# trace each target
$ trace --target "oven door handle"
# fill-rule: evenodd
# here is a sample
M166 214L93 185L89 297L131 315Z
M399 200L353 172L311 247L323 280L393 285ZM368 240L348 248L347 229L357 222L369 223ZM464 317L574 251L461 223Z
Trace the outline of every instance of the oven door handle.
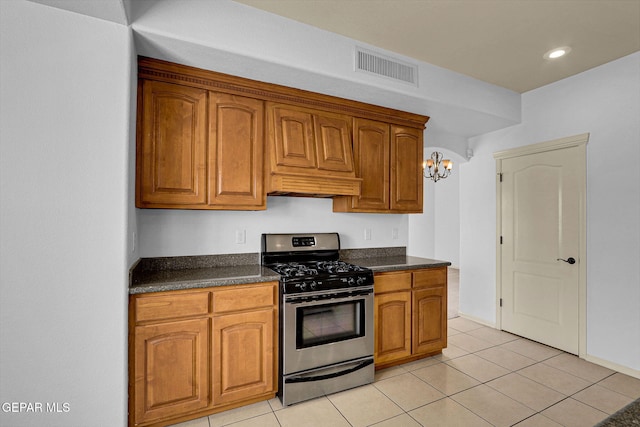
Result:
M328 302L340 303L340 302L366 298L374 293L373 289L369 289L365 290L361 290L339 293L339 292L327 294L314 294L310 295L306 294L302 294L293 296L285 296L284 299L285 304L314 304L321 303L325 304Z
M349 374L353 372L357 371L365 367L374 363L374 359L368 359L351 368L329 374L316 376L306 377L301 376L295 377L285 378L285 383L296 383L309 382L320 381L334 378Z

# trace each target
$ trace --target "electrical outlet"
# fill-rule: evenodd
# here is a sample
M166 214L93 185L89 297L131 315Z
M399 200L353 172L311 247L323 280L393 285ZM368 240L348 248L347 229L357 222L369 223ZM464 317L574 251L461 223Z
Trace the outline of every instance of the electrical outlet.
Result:
M364 231L364 240L371 240L371 229L369 228L365 228Z
M246 242L246 230L242 229L239 229L235 230L235 243L238 244L245 244Z

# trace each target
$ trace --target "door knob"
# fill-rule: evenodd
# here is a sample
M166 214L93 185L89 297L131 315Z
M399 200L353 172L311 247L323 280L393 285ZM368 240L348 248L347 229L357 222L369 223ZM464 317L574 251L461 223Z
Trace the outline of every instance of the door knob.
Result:
M557 260L566 262L571 265L576 263L576 261L573 257L569 257L569 258L565 260L565 259L558 258Z

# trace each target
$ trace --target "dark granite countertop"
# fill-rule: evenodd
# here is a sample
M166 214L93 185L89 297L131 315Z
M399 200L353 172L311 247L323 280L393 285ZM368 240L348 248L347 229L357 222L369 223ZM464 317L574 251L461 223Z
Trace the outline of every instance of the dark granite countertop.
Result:
M409 256L391 256L387 257L362 258L352 259L345 259L346 262L350 262L361 266L370 268L375 272L384 272L400 270L428 268L433 268L437 267L450 266L452 262L424 258Z
M259 254L255 253L243 254L147 258L142 258L130 271L130 281L129 294L135 294L197 288L278 281L279 275L267 268L261 266L259 262Z
M148 272L143 275L137 276L137 283L132 283L129 289L129 294L134 294L175 290L244 284L266 282L279 280L279 275L267 268L257 264L249 265L172 270L162 270L154 272Z
M130 272L130 281L129 294L135 294L208 287L267 282L279 280L279 275L271 270L260 265L258 253L241 254L175 257L149 258L140 259ZM370 268L375 272L379 272L448 266L450 262L410 256L405 256L406 248L380 248L341 250L341 260Z

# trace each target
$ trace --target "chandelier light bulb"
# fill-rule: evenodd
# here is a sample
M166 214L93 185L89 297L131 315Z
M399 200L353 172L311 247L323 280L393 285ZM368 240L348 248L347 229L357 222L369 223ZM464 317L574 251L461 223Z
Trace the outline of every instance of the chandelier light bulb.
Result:
M449 176L452 170L453 166L453 162L448 159L443 159L443 154L439 152L433 152L430 158L423 161L423 175L425 178L429 178L436 182Z

